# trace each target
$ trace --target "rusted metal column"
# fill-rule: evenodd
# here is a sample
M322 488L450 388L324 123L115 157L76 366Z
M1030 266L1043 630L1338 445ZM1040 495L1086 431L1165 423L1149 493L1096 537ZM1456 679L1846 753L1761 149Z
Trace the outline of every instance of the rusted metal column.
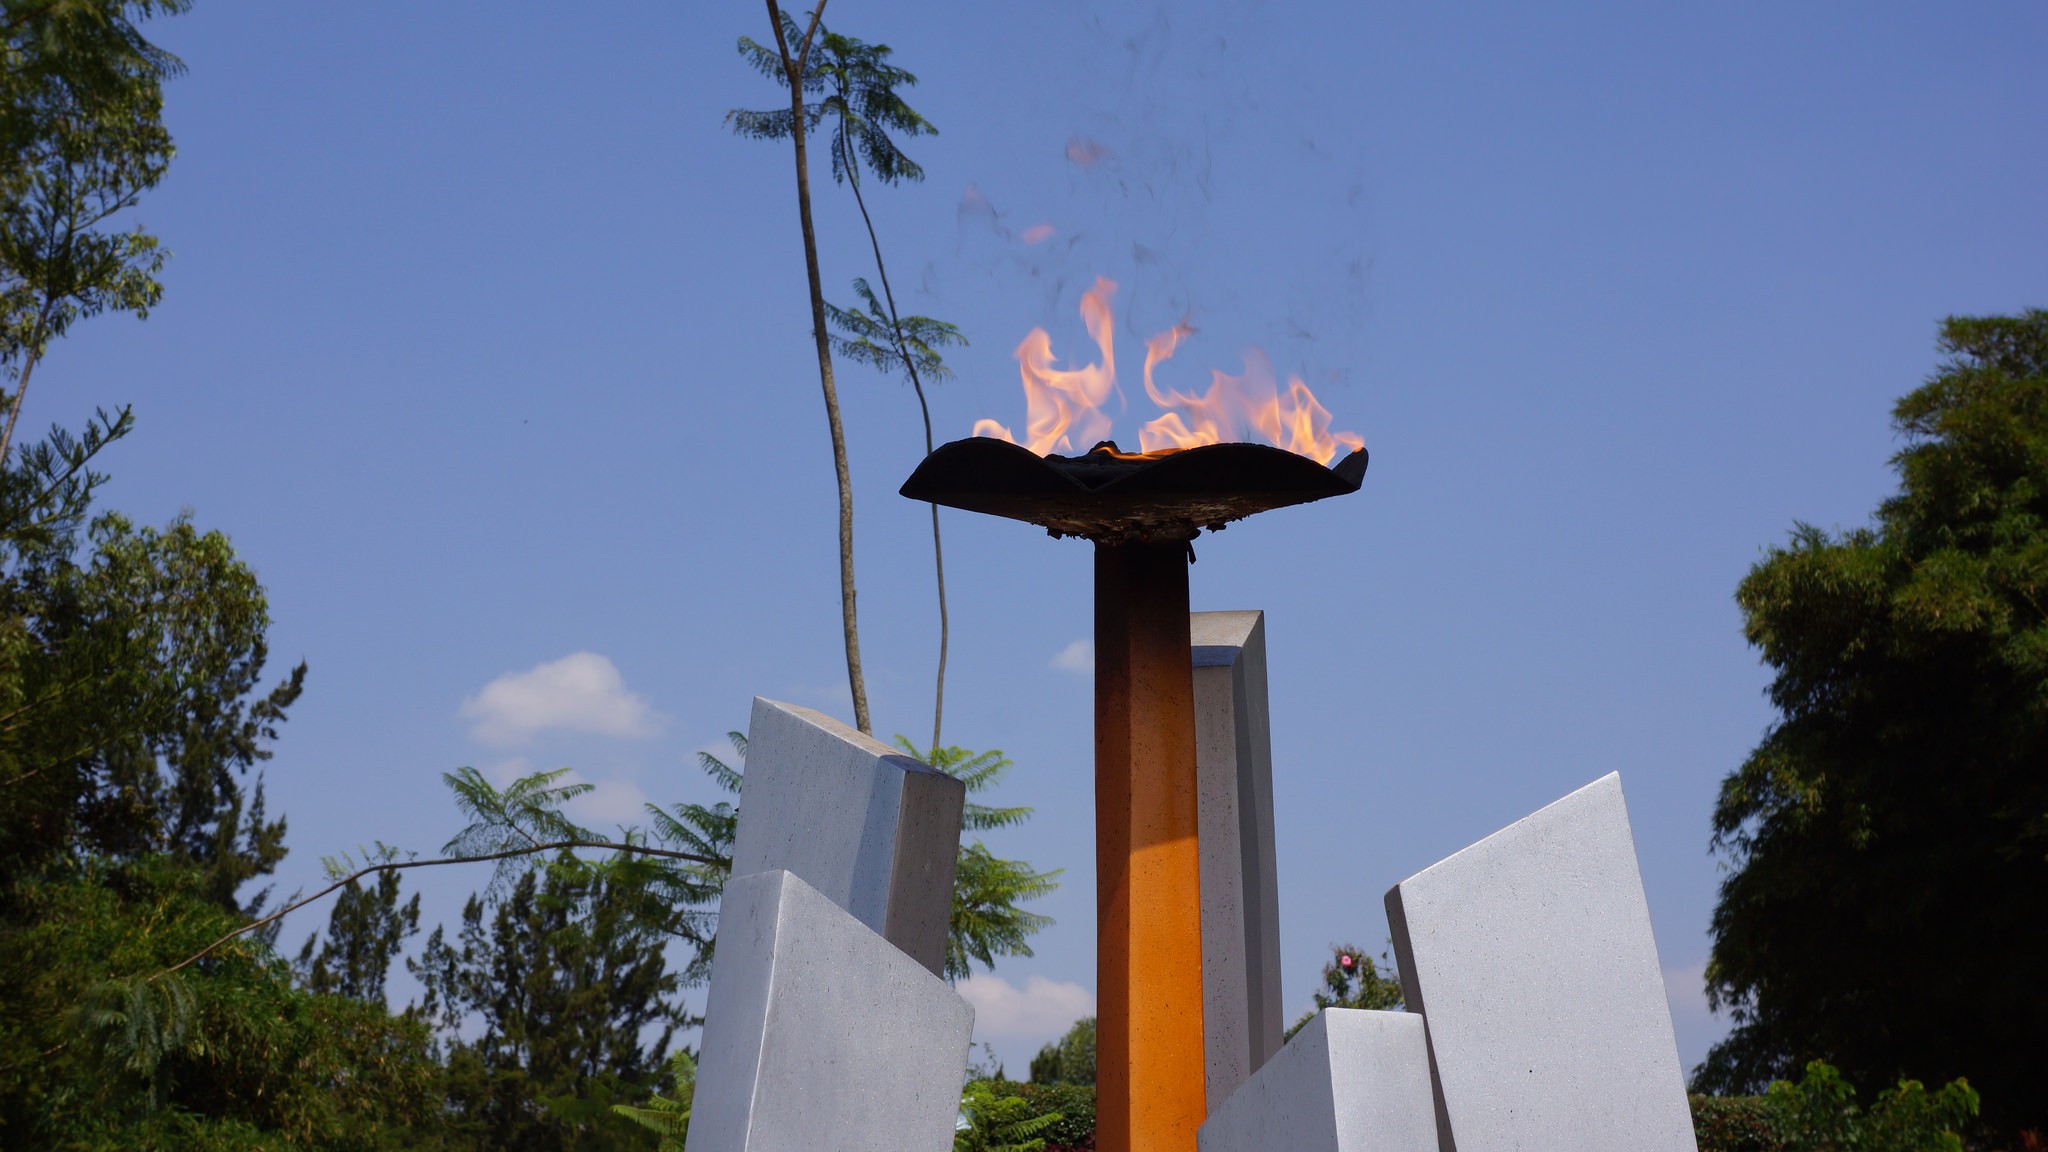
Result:
M1195 736L1189 620L1188 544L1172 543L1097 543L1095 555L1096 775L1098 930L1097 1145L1099 1152L1195 1152L1198 1127L1206 1119Z

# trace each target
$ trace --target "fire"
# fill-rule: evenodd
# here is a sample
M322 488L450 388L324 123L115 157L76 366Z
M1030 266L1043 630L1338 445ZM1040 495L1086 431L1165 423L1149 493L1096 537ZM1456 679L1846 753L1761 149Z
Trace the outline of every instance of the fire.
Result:
M1086 328L1100 351L1100 363L1074 370L1055 369L1049 336L1043 328L1031 330L1016 351L1027 402L1026 447L1036 454L1074 453L1076 439L1086 446L1106 437L1112 419L1100 408L1116 389L1112 318L1109 303L1117 285L1100 276L1083 296L1080 309ZM974 425L974 434L1017 442L1008 429L992 420L984 419Z
M1241 376L1213 370L1209 390L1199 395L1159 387L1155 379L1155 367L1169 359L1194 329L1184 322L1147 340L1143 376L1145 392L1166 413L1140 426L1140 452L1150 455L1221 442L1249 440L1253 433L1270 444L1329 465L1341 448L1357 451L1364 441L1354 433L1329 431L1332 416L1298 377L1290 377L1284 393L1279 389L1271 363L1258 349L1249 350ZM1016 350L1027 404L1026 447L1036 454L1074 454L1107 437L1112 421L1102 407L1117 389L1110 302L1117 285L1100 277L1083 297L1080 312L1101 357L1097 364L1069 370L1055 369L1049 336L1044 329L1033 329ZM1017 442L1007 427L985 418L975 423L973 434Z

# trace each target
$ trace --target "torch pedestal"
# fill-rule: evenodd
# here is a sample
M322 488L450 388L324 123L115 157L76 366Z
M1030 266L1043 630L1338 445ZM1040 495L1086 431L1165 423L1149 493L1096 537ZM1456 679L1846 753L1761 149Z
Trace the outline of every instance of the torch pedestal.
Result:
M1358 491L1369 459L1362 449L1331 468L1278 448L1239 443L1213 444L1172 453L1128 455L1106 442L1082 457L1043 457L1003 440L975 439L944 444L925 459L901 488L904 497L1038 524L1054 536L1077 536L1095 541L1096 765L1098 916L1097 1148L1102 1152L1194 1152L1206 1110L1196 745L1189 615L1189 542L1201 532L1256 513Z
M1095 550L1095 767L1098 904L1097 1145L1100 1152L1191 1150L1206 1115L1194 705L1189 640L1188 544L1098 543Z

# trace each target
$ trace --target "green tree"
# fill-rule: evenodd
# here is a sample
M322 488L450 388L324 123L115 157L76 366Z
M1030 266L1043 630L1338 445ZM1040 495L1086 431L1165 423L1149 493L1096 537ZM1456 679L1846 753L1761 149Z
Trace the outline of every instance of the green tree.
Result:
M1030 1072L1031 1082L1037 1084L1095 1085L1096 1081L1097 1017L1089 1016L1076 1021L1059 1040L1045 1045L1033 1059Z
M664 936L637 913L646 901L619 871L562 854L544 868L526 870L494 905L472 896L453 944L437 926L419 959L407 961L426 989L419 1011L439 1029L448 1067L448 1098L459 1123L482 1148L546 1152L648 1145L654 1138L611 1110L614 1103L644 1099L661 1078L661 1057L676 1026L694 1023L673 998L680 980L666 965ZM643 1037L652 1028L660 1029L651 1043Z
M949 377L938 348L966 343L956 326L926 317L899 314L877 234L861 185L864 170L886 185L922 181L925 172L899 145L895 136L937 135L936 127L908 104L901 91L918 83L915 75L890 63L892 49L832 32L818 25L816 49L807 60L806 81L822 97L810 107L812 128L829 117L832 177L851 190L869 240L882 293L878 300L865 279L855 278L854 289L866 307L849 310L825 303L825 316L838 332L831 341L836 352L888 375L901 375L912 387L920 408L927 454L935 447L924 381ZM930 506L940 630L931 747L940 747L949 633L940 526L936 504ZM788 110L734 111L727 118L740 134L761 140L793 137L797 122ZM743 36L740 54L762 75L787 83L780 55ZM784 14L783 43L799 36L795 22Z
M79 320L107 310L145 313L159 298L157 240L117 219L164 176L173 150L161 117L161 85L180 65L140 34L143 18L186 10L188 0L0 0L0 432L0 1144L29 1149L384 1149L432 1141L440 1126L439 1079L424 1026L362 1000L316 994L296 984L266 931L249 931L266 894L242 889L272 872L284 854L284 822L266 817L259 766L304 681L303 664L265 692L267 611L263 589L224 536L181 518L158 530L94 508L100 454L134 428L127 409L25 444L17 436L24 395L51 344ZM203 966L180 960L206 950Z
M400 878L395 871L380 874L374 887L365 888L359 880L345 885L332 909L325 941L309 935L295 965L307 987L317 992L383 1004L389 967L402 950L405 940L419 932L420 897L416 894L405 905L399 905Z
M245 899L242 888L272 871L284 853L284 822L265 817L261 783L248 784L303 683L303 665L266 693L262 688L268 618L264 590L224 537L180 519L162 530L139 528L115 514L92 515L96 456L133 425L127 414L101 418L75 439L59 430L0 461L0 750L0 1136L10 1147L372 1148L438 1123L426 1030L372 1005L298 988L263 932L243 932L263 897ZM239 931L206 965L168 971L178 958Z
M439 1130L438 1069L430 1057L425 1026L389 1015L382 1006L307 992L265 942L247 938L217 952L208 965L155 980L150 975L243 919L213 902L204 873L165 856L116 863L88 861L66 873L11 883L14 906L0 950L0 1143L19 1148L129 1149L288 1148L373 1149L401 1145Z
M1956 1080L1931 1095L1919 1081L1906 1080L1881 1093L1868 1110L1856 1105L1854 1090L1835 1068L1818 1060L1808 1062L1799 1081L1779 1080L1769 1085L1764 1097L1765 1110L1786 1152L1963 1152L1962 1133L1978 1115L1980 1099L1967 1081Z
M667 1095L657 1094L644 1105L614 1104L612 1111L661 1136L656 1152L684 1152L696 1078L696 1060L688 1048L676 1048L668 1058L670 1089Z
M1918 1081L1904 1080L1880 1094L1867 1109L1856 1102L1856 1092L1835 1068L1820 1061L1812 1061L1798 1080L1773 1081L1762 1096L1723 1097L1694 1094L1690 1099L1699 1152L1963 1152L1964 1134L1973 1131L1981 1102L1966 1080L1953 1081L1932 1094ZM2039 1143L2023 1132L2019 1149L2036 1149Z
M1404 997L1397 973L1384 950L1378 961L1354 945L1346 944L1333 947L1332 959L1323 968L1320 985L1312 996L1315 1007L1286 1030L1289 1039L1325 1008L1397 1011L1404 1006Z
M162 179L174 151L162 118L161 82L182 66L142 36L136 22L154 15L183 12L190 0L5 0L0 3L0 365L10 386L4 426L0 426L0 461L12 445L24 395L48 346L77 320L108 310L146 314L162 294L156 277L165 256L155 238L140 228L112 231L113 220Z
M1714 846L1731 865L1713 914L1709 1001L1732 1014L1736 1027L1693 1076L1703 1090L1748 1091L1821 1058L1860 1082L1968 1077L1983 1089L1993 1120L2007 1129L2048 1123L2048 983L2040 979L2048 944L2048 589L2048 310L2007 317L1947 320L1938 343L1946 359L1929 381L1896 404L1898 492L1880 505L1872 526L1833 533L1803 524L1753 568L1737 590L1747 637L1775 673L1768 694L1781 715L1748 759L1724 781L1714 816Z
M996 956L1032 956L1029 938L1053 922L1050 917L1027 911L1020 905L1056 891L1060 869L1041 873L1023 861L997 858L978 837L962 844L958 856L945 973L953 981L970 975L974 962L993 970ZM963 781L969 797L985 794L997 785L1013 765L998 749L979 753L955 746L921 749L899 735L896 742L915 758ZM1018 825L1031 815L1030 807L995 807L969 799L963 809L963 831L980 832Z
M788 91L789 108L760 112L738 110L728 113L727 120L740 135L757 139L790 139L793 148L800 227L807 271L814 341L838 488L839 515L838 536L843 638L856 725L864 734L873 732L860 658L854 570L852 493L848 460L832 361L827 316L818 261L808 170L808 135L819 123L820 109L806 103L806 96L821 90L823 80L810 65L826 0L821 0L802 30L783 14L776 0L765 0L775 45L773 54L742 37L741 53Z
M974 1080L965 1085L960 1111L969 1125L955 1133L954 1152L1041 1152L1046 1146L1045 1133L1064 1118L1057 1112L1038 1112L1026 1099L999 1091L989 1080Z
M200 531L182 518L163 530L140 528L112 513L97 517L83 539L70 532L32 533L15 541L11 570L0 589L0 789L10 801L0 811L0 862L20 872L50 867L82 852L120 859L166 854L204 868L213 900L234 910L243 884L273 870L283 854L284 821L266 819L261 782L246 790L241 780L270 755L266 746L305 683L303 663L267 693L256 695L267 657L268 610L259 584L222 533Z

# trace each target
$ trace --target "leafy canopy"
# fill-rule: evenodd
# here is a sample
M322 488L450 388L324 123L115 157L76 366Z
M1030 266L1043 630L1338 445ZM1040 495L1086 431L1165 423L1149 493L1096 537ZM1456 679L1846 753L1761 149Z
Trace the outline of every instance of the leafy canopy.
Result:
M1730 865L1713 918L1707 993L1737 1024L1695 1075L1696 1086L1721 1091L1753 1090L1819 1058L1860 1082L1967 1077L1982 1088L1994 1121L2015 1127L2048 1124L2048 984L2039 977L2048 946L2048 616L2048 310L2008 317L1952 318L1941 327L1939 371L1894 407L1899 485L1869 526L1836 533L1802 524L1753 568L1736 592L1748 638L1774 673L1768 695L1780 716L1745 762L1724 780L1714 815L1714 847Z
M144 39L136 23L150 16L185 11L190 0L0 0L0 368L12 394L0 440L0 458L9 450L30 374L52 340L63 336L74 321L111 310L145 315L162 295L157 276L166 257L155 238L139 227L120 231L114 219L163 179L174 150L162 117L162 81L182 68L177 59Z
M887 45L870 44L831 32L821 24L803 70L802 91L823 97L806 104L803 127L808 136L828 115L832 120L832 170L835 182L859 182L861 162L884 184L923 180L924 170L904 152L891 133L904 136L937 135L937 128L910 106L898 90L916 85L916 76L888 62L893 53ZM732 110L725 119L737 134L750 139L775 140L790 138L796 121L789 107L762 111ZM771 80L786 85L789 79L778 51L744 36L739 39L739 52L747 64ZM800 43L804 31L786 11L781 16L786 39L792 44Z

